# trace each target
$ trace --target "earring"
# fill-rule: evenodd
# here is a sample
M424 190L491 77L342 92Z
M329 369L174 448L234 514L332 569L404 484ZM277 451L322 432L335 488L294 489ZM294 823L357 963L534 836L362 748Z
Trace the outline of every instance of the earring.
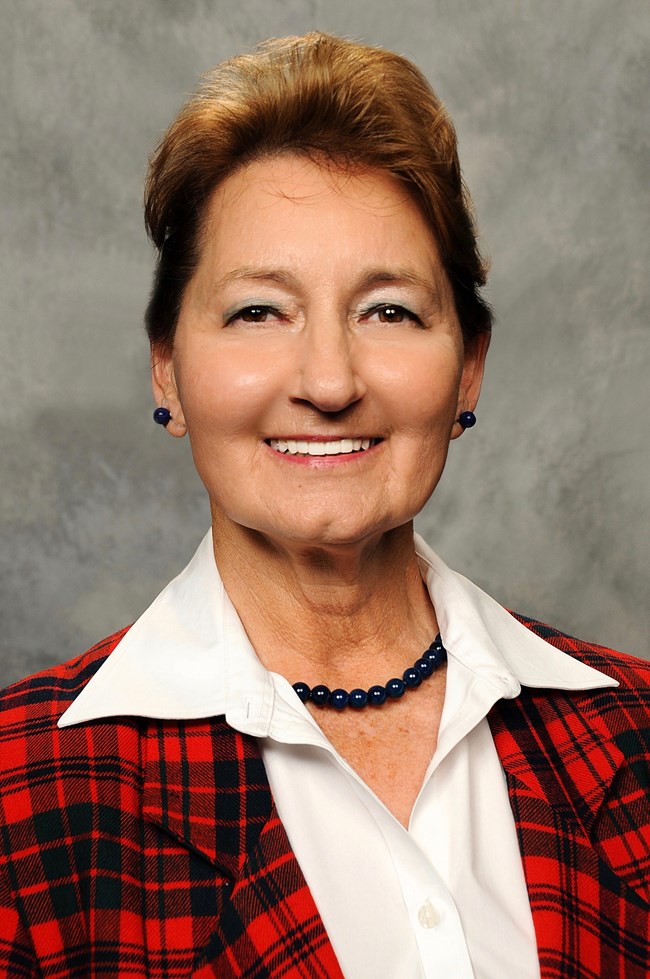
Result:
M464 430L473 427L476 423L476 416L473 411L464 411L459 415L458 420L459 423Z
M170 422L171 418L171 414L168 408L164 407L157 407L153 413L153 419L157 424L165 426Z

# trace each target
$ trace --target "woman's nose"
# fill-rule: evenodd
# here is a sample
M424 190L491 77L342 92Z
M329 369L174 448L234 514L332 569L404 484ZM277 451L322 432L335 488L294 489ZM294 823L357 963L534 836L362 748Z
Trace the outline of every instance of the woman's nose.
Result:
M354 354L355 337L350 334L347 324L330 323L307 324L301 336L300 350L294 395L295 399L309 403L322 412L332 413L341 411L362 398L366 389L358 370L357 359Z

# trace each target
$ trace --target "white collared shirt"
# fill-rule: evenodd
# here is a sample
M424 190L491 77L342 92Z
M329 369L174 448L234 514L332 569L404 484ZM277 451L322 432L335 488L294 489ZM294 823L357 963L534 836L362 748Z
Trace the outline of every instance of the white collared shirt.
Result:
M257 658L218 574L209 532L188 567L160 595L134 625L61 718L60 727L109 716L130 715L170 719L187 719L224 715L233 729L257 737L277 808L347 979L504 979L539 979L540 973L531 914L505 781L485 715L498 699L517 697L522 685L577 690L617 685L616 681L560 652L532 633L471 582L450 570L416 534L415 540L422 576L429 590L448 655L446 694L436 748L406 830L335 750L285 678L268 671Z

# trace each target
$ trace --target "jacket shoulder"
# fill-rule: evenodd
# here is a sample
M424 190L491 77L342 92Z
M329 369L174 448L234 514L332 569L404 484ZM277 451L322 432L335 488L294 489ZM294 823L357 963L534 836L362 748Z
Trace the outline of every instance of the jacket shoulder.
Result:
M84 812L101 784L109 796L115 787L134 786L138 780L139 762L139 731L137 718L121 718L119 723L107 723L101 719L85 724L58 729L58 721L67 708L100 667L127 631L123 629L98 643L81 656L33 675L10 686L0 693L0 861L16 849L2 834L7 826L19 834L39 816L73 806Z
M0 742L9 736L16 737L21 726L28 727L33 720L38 719L41 723L56 722L93 676L131 627L127 626L96 644L83 654L63 663L34 674L7 687L0 692Z
M512 615L527 628L556 648L617 680L619 684L618 690L632 688L638 692L639 696L650 698L650 661L621 652L602 645L574 637L538 620L513 612Z
M645 792L650 788L650 662L569 635L536 620L517 615L522 624L558 649L615 680L618 685L571 691L535 688L524 690L517 700L503 704L500 714L511 729L521 723L533 725L543 724L555 746L564 745L568 752L575 751L575 745L584 745L595 736L594 745L614 744L627 764L646 785ZM527 719L522 722L522 713L516 709L515 704L521 705Z

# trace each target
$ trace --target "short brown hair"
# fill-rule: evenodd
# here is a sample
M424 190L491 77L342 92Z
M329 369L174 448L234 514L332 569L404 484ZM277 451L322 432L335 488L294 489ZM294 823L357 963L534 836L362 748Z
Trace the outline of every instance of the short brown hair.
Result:
M465 341L491 329L491 309L479 292L486 279L486 266L478 250L471 200L462 180L454 128L444 107L420 71L405 58L386 50L315 32L304 36L264 41L253 52L227 60L208 72L195 95L187 102L162 139L151 159L145 189L145 221L159 255L145 321L151 343L171 347L186 285L194 273L199 260L201 231L207 204L215 187L233 172L256 159L288 151L323 156L347 166L363 165L382 169L405 183L418 203L435 238L454 293L456 308Z

